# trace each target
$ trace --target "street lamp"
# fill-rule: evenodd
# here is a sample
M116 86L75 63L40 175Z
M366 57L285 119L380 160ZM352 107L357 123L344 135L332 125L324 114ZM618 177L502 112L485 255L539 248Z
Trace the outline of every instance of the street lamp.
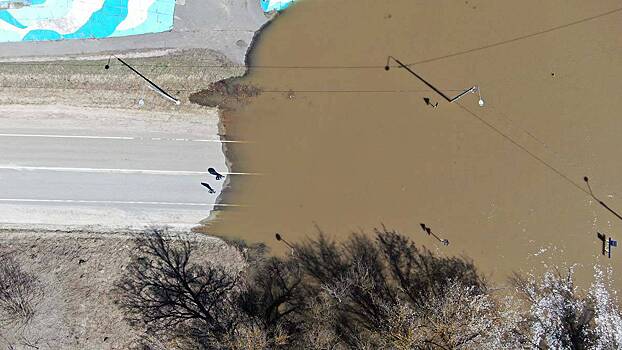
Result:
M294 255L295 251L295 249L293 245L291 244L286 240L278 233L275 233L275 237L277 241L282 242L290 248L292 252L292 255Z

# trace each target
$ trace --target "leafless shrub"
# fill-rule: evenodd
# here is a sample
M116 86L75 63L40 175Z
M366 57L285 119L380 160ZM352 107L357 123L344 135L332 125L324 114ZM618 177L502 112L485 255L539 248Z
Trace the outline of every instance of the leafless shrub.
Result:
M594 349L618 349L622 348L622 312L620 309L620 304L615 291L612 278L613 272L610 267L603 271L599 266L595 266L595 279L589 291L589 295L594 304L594 333L596 337L596 341L594 345Z
M267 331L269 336L273 337L282 331L286 334L293 335L300 333L300 315L305 306L305 302L302 287L302 274L295 261L285 261L275 258L270 258L260 265L256 266L249 271L244 292L240 294L239 306L244 313L256 322L261 323L261 327Z
M226 339L220 342L219 348L230 350L253 350L274 349L283 348L288 349L293 347L291 345L292 341L289 334L278 327L269 332L264 328L257 324L240 324L237 328L234 334L231 335Z
M375 231L376 239L360 234L355 234L344 243L338 244L328 239L321 232L317 239L296 245L296 259L308 277L305 289L312 295L317 295L322 292L334 298L338 321L335 326L338 335L351 346L358 346L362 343L370 343L364 338L370 334L379 334L385 331L386 323L403 304L413 309L422 309L433 298L443 299L455 282L468 286L474 294L484 294L487 288L485 283L478 274L473 264L465 259L437 257L426 249L419 248L405 237L393 231L383 228Z
M339 320L336 305L338 299L328 291L324 291L310 301L308 307L305 321L303 324L304 329L302 341L305 349L321 350L336 349L342 349L346 347L336 331L336 325Z
M16 323L25 324L31 319L35 312L35 308L43 293L36 277L33 275L23 270L18 262L10 253L0 257L0 323L8 324L12 324Z
M588 289L575 282L575 270L582 268L580 265L560 266L545 264L543 273L515 274L509 279L518 298L514 303L521 311L521 318L516 336L526 349L591 349L598 350L622 348L622 312L613 282L614 272L611 268L603 269L598 264L594 266L594 280Z
M472 286L467 286L455 281L450 284L447 292L440 296L433 296L425 301L424 305L418 306L405 302L394 305L388 313L389 317L385 330L381 332L380 336L384 341L384 347L394 349L411 349L415 348L424 349L432 348L445 349L491 349L516 348L520 346L514 334L516 328L517 314L502 312L503 309L491 295L479 292Z
M524 276L516 274L510 279L518 294L527 304L526 321L522 328L522 335L531 346L543 348L576 349L591 349L597 338L593 328L595 311L593 300L586 294L582 295L574 282L574 272L572 268L562 272L558 269L546 270L541 278L532 275Z

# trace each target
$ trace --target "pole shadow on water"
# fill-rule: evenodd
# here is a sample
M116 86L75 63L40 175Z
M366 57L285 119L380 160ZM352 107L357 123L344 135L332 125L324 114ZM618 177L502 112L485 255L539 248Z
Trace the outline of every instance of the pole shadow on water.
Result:
M292 257L295 253L295 249L293 245L291 244L286 240L278 233L275 233L275 239L280 242L282 242L291 249L291 251Z
M111 57L113 57L130 70L148 83L148 87L157 93L164 98L178 105L182 102L177 98L173 96L152 81L130 65L126 62L120 58L115 55L111 55L108 59L107 64L103 67L107 70L110 69L110 65Z
M420 223L420 225L423 231L429 235L433 236L435 238L441 243L446 246L450 245L449 244L449 240L447 239L442 239L433 232L432 232L431 228L427 226L423 223Z
M586 176L582 179L584 179L584 181L587 185L590 196L602 206L619 219L622 220L622 216L617 212L611 208L605 203L597 197L595 195L593 192L589 182L589 178Z
M417 78L446 100L446 101L450 103L456 101L465 95L469 93L474 93L480 90L475 86L469 88L452 98L451 98L437 88L411 69L406 65L391 55L387 57L387 62L385 66L385 70L388 71L391 69L389 64L391 60L395 61L400 67L406 70Z
M431 99L427 97L424 97L423 99L426 105L431 106L429 107L436 108L438 106L438 102L432 103Z

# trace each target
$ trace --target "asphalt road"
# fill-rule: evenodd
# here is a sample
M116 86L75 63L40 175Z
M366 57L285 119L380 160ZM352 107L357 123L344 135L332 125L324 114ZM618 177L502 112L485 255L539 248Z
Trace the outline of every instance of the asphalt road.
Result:
M217 119L213 117L174 116L154 113L71 109L56 110L52 107L12 107L0 106L0 224L21 226L36 225L55 227L98 226L104 229L121 227L140 228L151 225L167 225L175 227L187 227L195 225L208 216L223 186L223 180L218 181L206 172L208 167L213 167L222 173L227 173L222 146L217 135ZM200 182L209 182L217 194L210 194Z

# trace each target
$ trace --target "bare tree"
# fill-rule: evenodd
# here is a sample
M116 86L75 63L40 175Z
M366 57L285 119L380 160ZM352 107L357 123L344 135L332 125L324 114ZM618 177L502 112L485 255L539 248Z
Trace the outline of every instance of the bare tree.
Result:
M120 304L130 313L129 320L144 325L150 333L165 335L176 329L187 338L206 348L249 349L261 348L263 344L271 348L293 344L299 337L301 330L300 316L305 306L301 287L302 276L296 263L275 258L261 258L254 260L255 264L244 273L232 274L223 267L206 262L199 262L192 257L197 247L186 239L169 236L165 230L154 229L136 241L137 249L126 275L118 285L121 297Z
M147 329L156 333L168 332L172 329L180 329L190 334L204 344L209 344L226 338L236 327L240 320L239 313L235 305L239 292L238 283L239 277L230 274L220 267L207 264L198 264L190 262L194 246L188 240L167 238L164 230L154 229L137 241L137 253L128 269L128 274L118 285L122 295L121 304L130 314L130 319L144 324Z

